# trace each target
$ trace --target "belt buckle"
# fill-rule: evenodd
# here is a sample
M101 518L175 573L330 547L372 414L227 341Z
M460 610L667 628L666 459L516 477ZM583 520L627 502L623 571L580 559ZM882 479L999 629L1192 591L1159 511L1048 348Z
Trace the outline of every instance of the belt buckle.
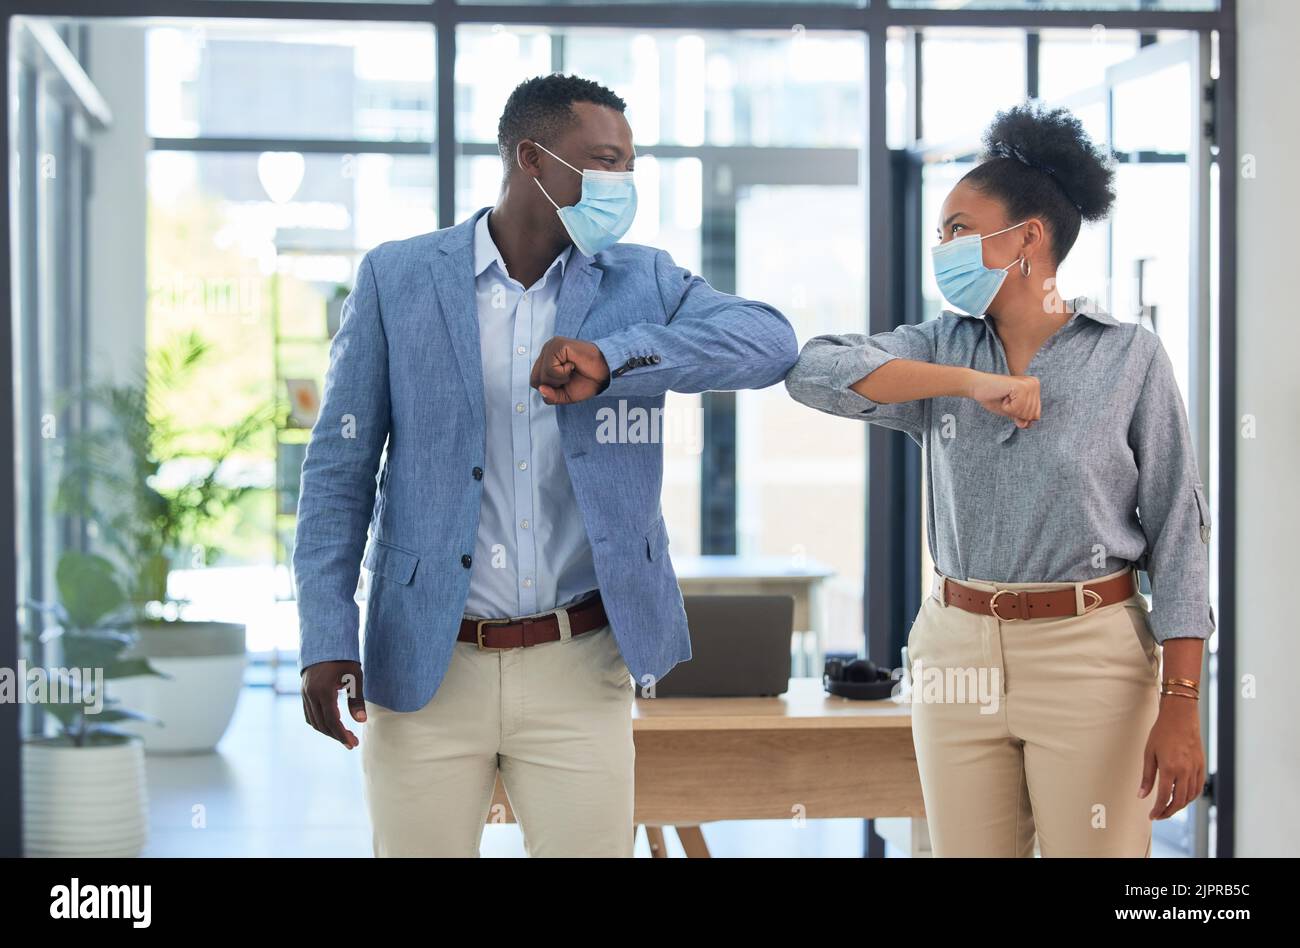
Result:
M1002 621L1018 621L1024 618L1020 616L1008 617L1002 617L996 610L996 604L1000 596L1005 595L1017 596L1017 590L1000 589L994 593L989 602L989 609L992 616Z
M485 625L511 625L510 620L492 619L481 619L476 621L476 642L478 650L487 650L490 648L484 645L483 636L483 629Z

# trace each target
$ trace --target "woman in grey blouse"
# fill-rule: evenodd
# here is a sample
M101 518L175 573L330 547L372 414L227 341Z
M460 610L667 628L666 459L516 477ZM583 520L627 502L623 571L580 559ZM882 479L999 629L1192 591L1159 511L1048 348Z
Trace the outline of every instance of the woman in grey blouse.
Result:
M954 187L942 206L934 257L936 282L956 311L877 335L827 335L809 341L785 383L793 398L822 411L902 430L925 448L929 544L938 574L908 637L913 676L913 730L934 851L938 855L1030 855L1035 837L1042 855L1150 855L1150 820L1170 817L1201 794L1205 773L1197 701L1204 641L1215 628L1207 591L1208 509L1170 359L1155 334L1056 291L1056 272L1084 222L1104 219L1113 201L1113 169L1068 112L1023 106L999 114L985 134L983 160ZM1132 584L1135 567L1151 577L1152 609ZM982 696L978 702L959 700L952 687L965 681ZM917 678L921 662L945 677Z

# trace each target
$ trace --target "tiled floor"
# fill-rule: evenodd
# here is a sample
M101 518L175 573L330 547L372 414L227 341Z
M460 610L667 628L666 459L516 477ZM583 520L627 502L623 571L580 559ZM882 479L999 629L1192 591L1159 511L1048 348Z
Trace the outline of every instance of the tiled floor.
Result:
M275 696L269 688L245 688L233 722L214 755L148 757L151 835L144 855L199 857L255 856L370 856L370 832L362 788L359 751L349 751L311 730L304 720L299 696ZM789 821L755 821L706 824L704 834L713 855L732 857L853 857L862 855L863 822L856 820L823 820L797 826ZM522 837L515 825L486 826L481 853L488 857L523 857ZM673 833L665 833L671 855L683 855ZM649 856L648 845L642 832L637 839L637 855ZM1158 845L1156 855L1173 855Z

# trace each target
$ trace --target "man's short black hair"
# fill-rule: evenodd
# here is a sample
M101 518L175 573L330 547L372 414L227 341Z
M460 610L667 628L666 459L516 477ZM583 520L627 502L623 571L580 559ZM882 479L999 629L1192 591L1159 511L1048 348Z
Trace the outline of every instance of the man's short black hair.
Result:
M612 108L623 114L626 108L625 101L609 89L593 81L576 76L557 73L528 79L517 86L508 98L498 125L498 144L507 176L514 170L517 146L523 140L536 140L547 146L575 119L571 106L576 102L587 102Z

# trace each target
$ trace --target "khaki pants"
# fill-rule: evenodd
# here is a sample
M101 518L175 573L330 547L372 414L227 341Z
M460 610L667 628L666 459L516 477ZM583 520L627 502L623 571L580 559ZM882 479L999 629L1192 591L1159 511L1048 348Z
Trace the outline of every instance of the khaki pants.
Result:
M908 649L912 672L912 729L933 851L936 856L1032 856L1036 837L1042 856L1150 856L1152 798L1138 798L1145 744L1158 712L1159 647L1150 630L1145 602L1136 588L1131 598L1078 616L1007 621L971 613L927 595L909 635ZM967 583L985 589L1061 588L1075 584Z
M631 856L633 847L634 750L631 712L635 687L609 626L559 641L509 650L481 650L473 643L456 642L448 672L433 698L420 710L402 713L366 701L368 719L361 737L362 760L376 856L476 856L490 805L498 770L530 856Z

